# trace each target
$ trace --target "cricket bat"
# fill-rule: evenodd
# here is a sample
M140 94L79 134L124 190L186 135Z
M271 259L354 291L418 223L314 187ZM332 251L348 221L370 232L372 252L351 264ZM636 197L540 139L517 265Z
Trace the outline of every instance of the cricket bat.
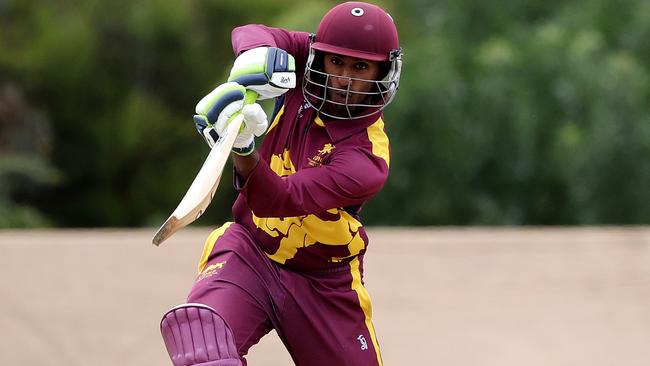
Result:
M158 246L177 231L191 223L201 216L212 200L219 184L221 176L234 144L235 139L239 132L244 118L241 113L236 115L227 128L225 133L220 137L212 148L205 161L185 195L171 215L162 225L155 234L152 240L153 245ZM247 91L244 103L248 104L254 102L258 94L252 91Z

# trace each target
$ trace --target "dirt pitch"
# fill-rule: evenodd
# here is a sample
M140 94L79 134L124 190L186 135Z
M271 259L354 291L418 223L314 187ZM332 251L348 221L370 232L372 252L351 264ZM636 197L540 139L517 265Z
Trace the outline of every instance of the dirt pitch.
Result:
M366 259L366 284L374 300L375 322L386 365L521 366L605 365L650 366L650 228L512 229L370 229L371 246ZM149 243L154 230L26 231L0 231L0 365L41 366L170 365L158 329L159 318L168 308L182 302L193 279L200 250L209 228L184 229L158 249ZM253 348L248 358L250 366L293 365L274 332Z

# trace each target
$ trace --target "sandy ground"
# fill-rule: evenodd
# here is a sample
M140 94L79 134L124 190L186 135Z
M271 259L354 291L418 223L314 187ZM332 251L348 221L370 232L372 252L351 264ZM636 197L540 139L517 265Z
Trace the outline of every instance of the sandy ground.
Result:
M366 284L374 300L375 319L385 365L549 366L604 365L650 366L650 228L546 229L476 229L390 230L377 228L369 231L372 242L366 261ZM184 229L158 249L149 243L154 229L129 231L0 231L0 365L40 366L77 365L170 365L158 329L159 318L167 309L182 302L193 279L200 250L209 228ZM250 366L292 365L291 360L273 332L253 348L248 358Z

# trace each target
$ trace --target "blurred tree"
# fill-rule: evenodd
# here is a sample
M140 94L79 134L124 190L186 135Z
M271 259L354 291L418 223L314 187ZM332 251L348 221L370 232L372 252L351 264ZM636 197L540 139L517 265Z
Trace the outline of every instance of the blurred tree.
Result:
M22 94L18 87L12 84L0 84L0 228L46 226L50 224L48 219L29 203L42 191L45 186L57 183L59 179L59 173L49 164L49 155L51 144L51 135L48 121L37 111L26 103Z
M396 20L405 54L401 91L385 115L392 146L391 175L383 192L362 211L366 223L378 225L631 224L650 223L650 108L649 101L650 75L650 2L639 0L502 1L497 5L479 0L406 0L398 2L380 1ZM52 151L16 156L3 149L0 161L0 217L6 218L20 206L29 212L18 222L5 220L0 226L45 225L48 221L57 226L124 226L159 225L178 203L208 152L194 131L191 118L195 102L225 79L231 62L230 33L233 26L253 22L313 32L323 14L338 1L312 0L297 5L287 0L198 1L146 0L136 2L91 0L82 3L8 0L0 3L0 85L14 85L25 93L25 105L38 107L40 126L51 126L51 131L37 136L52 136ZM226 221L235 192L223 188L199 224L212 224ZM15 141L17 137L3 130L0 141ZM223 176L222 185L229 185L231 177Z
M393 146L392 174L383 194L366 208L365 213L372 223L389 225L472 224L636 224L650 222L650 181L648 103L648 45L640 40L648 36L650 6L647 2L632 0L614 3L600 0L560 2L502 2L498 5L474 0L430 3L416 0L400 3L399 13L408 20L405 27L399 24L406 54L403 81L396 105L386 113Z
M236 25L255 20L263 21L282 9L271 1L259 4L253 2L195 1L180 2L157 0L136 2L95 0L79 4L38 1L27 3L10 0L2 10L3 23L0 41L0 68L2 74L25 86L30 99L53 117L55 139L54 161L67 178L35 203L60 226L135 226L162 222L175 206L200 166L207 149L197 137L191 118L196 101L222 80L233 57L229 42L230 31ZM235 193L218 197L216 204L222 210L212 210L214 220L222 220L229 216L225 206L230 204Z

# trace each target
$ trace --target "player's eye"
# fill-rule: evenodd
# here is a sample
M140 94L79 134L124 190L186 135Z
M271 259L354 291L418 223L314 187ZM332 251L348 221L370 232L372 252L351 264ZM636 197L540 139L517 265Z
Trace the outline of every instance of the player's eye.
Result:
M356 69L359 70L364 70L368 69L369 65L367 63L363 62L359 62L355 64Z
M330 60L331 63L339 66L343 64L342 60L340 58L336 57L331 57Z

